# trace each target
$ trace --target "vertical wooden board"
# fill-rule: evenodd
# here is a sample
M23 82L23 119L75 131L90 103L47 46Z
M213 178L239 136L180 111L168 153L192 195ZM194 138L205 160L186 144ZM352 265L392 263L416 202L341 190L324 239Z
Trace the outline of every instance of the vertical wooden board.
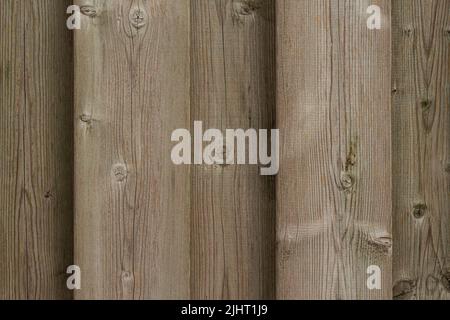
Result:
M71 297L71 293L66 287L66 267L72 263L72 219L72 109L73 85L72 36L65 23L68 1L39 0L33 1L4 0L0 2L0 220L0 299L65 299Z
M450 125L450 0L412 1L400 0L393 3L393 133L394 151L393 155L394 183L394 250L393 263L394 299L450 299L450 291Z
M215 166L199 165L192 168L191 259L191 296L195 299L268 299L274 297L274 236L275 230L274 177L261 177L257 166L241 165ZM274 56L274 2L253 0L221 0L215 1L193 0L191 4L191 100L192 120L203 121L203 130L214 128L221 130L243 128L272 129L274 119Z
M277 299L391 299L391 213L391 116L390 93L391 30L390 23L391 0L368 1L336 0L279 0L277 6L277 124L281 131L280 170L277 181ZM369 5L378 5L381 9L382 26L380 30L369 30L367 25ZM381 268L381 290L369 290L366 284L369 276L366 272L371 264Z
M171 160L171 134L174 129L189 127L189 2L174 0L94 0L79 0L83 15L81 30L77 31L75 45L75 221L75 259L82 271L82 289L75 294L76 299L96 298L101 299L188 299L189 294L189 167L175 167Z

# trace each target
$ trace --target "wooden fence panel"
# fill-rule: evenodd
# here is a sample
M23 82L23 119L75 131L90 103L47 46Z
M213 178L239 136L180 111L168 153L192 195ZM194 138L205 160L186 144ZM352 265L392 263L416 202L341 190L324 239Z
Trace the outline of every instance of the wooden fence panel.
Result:
M69 31L66 27L68 0L1 0L0 13L0 299L272 299L450 299L450 0L78 0L74 3L82 7L81 30ZM171 161L171 132L182 127L193 130L193 121L203 121L203 129L280 129L280 171L277 178L261 176L258 165L178 166ZM73 294L66 287L66 267L73 264L81 266L82 288ZM367 28L372 4L381 8L381 29ZM377 266L381 273L381 290L369 290L367 280Z
M274 177L261 177L257 166L216 166L198 165L192 169L191 276L192 299L251 299L274 298L274 270L275 220ZM274 112L274 1L249 1L223 0L215 1L193 0L191 4L191 86L192 120L203 121L204 130L215 127L220 130L241 128L268 129L273 128Z
M82 270L83 288L74 295L78 299L96 298L125 299L174 299L189 298L189 167L176 167L171 160L171 134L176 128L189 128L189 2L176 0L109 0L81 1L76 2L81 6L83 14L81 30L76 32L75 79L75 260Z
M66 11L69 1L37 0L33 1L3 0L0 4L0 216L0 299L69 299L72 294L66 287L66 267L72 263L72 218L72 146L73 70L71 33L65 28Z
M394 124L393 128L394 208L394 270L393 274L395 299L450 299L450 115L450 1L446 0L415 1L401 0L393 3L393 114Z
M391 272L391 141L390 67L391 55L390 1L279 0L277 6L277 123L281 130L280 171L277 182L277 298L332 299L386 299L392 297ZM366 272L370 265L380 266L382 276L381 290L369 290L366 284L368 276ZM373 3L381 8L382 26L380 30L369 30L367 26L368 8Z

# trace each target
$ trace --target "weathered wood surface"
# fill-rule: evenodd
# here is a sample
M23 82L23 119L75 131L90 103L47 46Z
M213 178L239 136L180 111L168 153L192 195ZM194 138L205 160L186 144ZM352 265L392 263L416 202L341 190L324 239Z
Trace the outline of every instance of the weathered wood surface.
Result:
M273 298L275 289L274 269L275 225L274 177L261 177L257 166L199 166L192 168L191 265L191 297L195 299L252 299ZM273 127L274 113L274 85L275 81L274 62L274 1L248 1L226 0L213 1L193 0L191 4L191 99L192 121L197 120L203 121L204 130L214 127L221 130L242 128L269 129Z
M72 125L73 91L72 34L65 27L66 11L69 1L38 0L32 1L2 0L0 4L0 196L0 299L66 299L73 295L66 288L66 267L72 263Z
M81 266L82 289L75 292L75 299L188 299L295 299L450 299L450 126L450 0L76 0L83 10L81 30L75 32L75 55L71 32L66 27L67 0L1 0L0 11L0 299L69 299L74 296L66 287L66 266L73 264ZM194 120L202 120L204 129L280 128L281 163L275 192L275 178L260 176L258 166L175 166L170 159L172 130L191 127ZM366 8L374 4L382 8L382 30L368 30ZM372 264L382 268L382 290L368 290L366 270Z
M277 299L306 299L387 299L392 297L391 271L391 204L391 106L390 99L391 65L391 1L278 0L277 6L277 125L281 130L281 147L280 172L277 179ZM382 272L382 289L370 291L366 287L367 267L378 264ZM382 8L382 30L368 30L366 21L369 15L365 12L372 3Z
M401 0L393 2L393 125L394 213L394 258L393 263L394 299L450 299L450 141L450 1L446 0L413 1Z
M189 297L189 167L176 167L170 159L171 145L170 139L173 129L189 127L189 2L174 0L109 0L83 1L75 2L83 7L82 29L76 32L75 49L75 228L75 261L82 269L82 289L74 294L77 299L97 298L104 299L177 299Z

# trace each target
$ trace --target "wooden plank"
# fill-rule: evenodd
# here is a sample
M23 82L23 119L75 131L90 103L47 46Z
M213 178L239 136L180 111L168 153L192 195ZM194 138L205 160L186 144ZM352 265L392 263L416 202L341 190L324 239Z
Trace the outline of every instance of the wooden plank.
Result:
M277 299L386 299L392 297L391 272L391 134L390 75L391 48L390 21L391 1L281 0L277 2L277 124L281 131L280 170L277 182ZM368 30L367 25L367 9L372 4L381 7L382 19L382 30ZM371 264L381 267L381 290L369 290L366 285L368 276L365 272Z
M261 177L257 166L242 165L214 166L199 165L192 169L191 275L192 299L268 299L274 297L274 231L275 213L273 177ZM221 0L215 1L193 0L191 4L191 78L192 120L203 121L203 129L216 128L220 130L241 128L268 129L273 128L274 112L274 1L232 0Z
M69 1L38 0L32 1L5 0L0 2L0 220L0 299L65 299L71 297L71 293L66 287L66 267L72 263L72 218L72 123L73 69L71 32L65 28L66 11Z
M450 1L446 0L413 1L401 0L393 3L393 118L394 122L393 139L394 151L393 155L394 183L394 252L393 261L394 299L450 299L450 293L450 144L450 9Z
M189 2L174 0L108 0L80 1L83 13L81 30L75 34L75 113L75 259L82 271L82 289L75 294L76 299L98 298L103 299L172 299L189 298L189 167L176 167L170 157L172 144L170 140L172 130L189 127Z

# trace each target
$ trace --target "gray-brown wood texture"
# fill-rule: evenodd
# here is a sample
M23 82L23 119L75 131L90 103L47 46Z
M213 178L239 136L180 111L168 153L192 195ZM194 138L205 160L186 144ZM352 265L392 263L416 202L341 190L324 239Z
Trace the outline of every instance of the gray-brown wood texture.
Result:
M176 0L108 0L76 1L83 13L81 30L76 32L75 43L75 262L82 269L82 290L76 291L75 298L80 299L98 298L103 299L177 299L189 297L189 166L174 166L170 158L172 144L170 141L172 130L189 127L189 2Z
M446 0L398 0L393 2L393 120L393 155L394 181L393 196L394 210L393 214L394 228L394 267L393 271L394 291L394 299L450 299L450 125L450 1Z
M390 20L391 1L278 0L277 8L277 126L281 129L280 172L277 178L277 299L382 299L391 297L391 253L392 247L391 224L391 113L390 94L391 24ZM372 3L382 8L382 30L368 30L366 22L368 18L367 9ZM368 290L366 269L372 265L380 266L382 273L381 290Z
M69 1L40 0L33 1L1 0L0 5L0 216L0 299L70 299L72 295L66 288L66 267L72 263L72 219L72 128L73 88L72 33L65 28L66 11Z
M0 0L0 299L450 299L450 0L75 0L81 8L81 30L69 31L66 26L68 0ZM261 176L258 165L175 165L171 159L171 132L182 127L193 130L193 121L203 121L203 129L280 129L280 171L277 178ZM73 292L66 288L66 268L73 264L81 266L81 289ZM379 265L382 277L380 291L367 288L368 267ZM371 4L381 8L381 29L370 30L367 26Z
M275 197L274 178L260 176L258 166L236 165L199 166L192 168L191 265L191 281L192 299L274 299L275 278L274 267ZM256 1L222 0L215 1L193 0L191 4L191 99L192 121L197 120L203 121L204 130L214 127L221 130L242 128L269 129L273 127L274 113L274 85L275 81L274 62L274 1ZM227 157L230 150L223 150Z

